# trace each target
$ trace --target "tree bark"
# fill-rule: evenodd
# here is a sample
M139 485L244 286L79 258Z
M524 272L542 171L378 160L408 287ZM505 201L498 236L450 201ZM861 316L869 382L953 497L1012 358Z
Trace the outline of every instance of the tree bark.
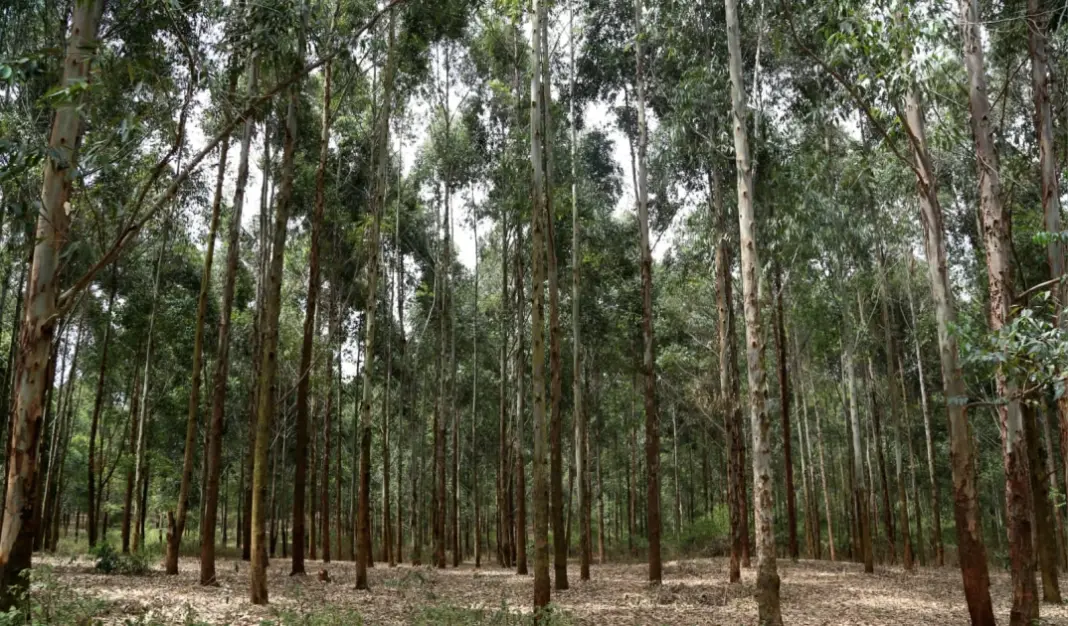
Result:
M642 370L643 374L643 392L645 416L645 445L647 472L647 496L646 500L648 556L648 578L651 583L660 584L662 577L661 550L660 546L661 526L659 471L659 412L656 395L655 350L653 322L653 306L652 257L650 242L647 183L647 128L645 106L645 86L643 48L644 31L642 26L643 0L635 0L635 37L637 109L638 125L636 192L640 245L643 348Z
M715 257L717 313L718 324L720 395L724 407L727 460L727 485L730 534L729 538L730 554L728 577L730 583L740 583L744 537L743 532L745 515L744 446L741 419L739 380L734 340L735 328L731 270L733 262L728 225L728 212L724 206L718 169L710 169L707 174L710 193L710 207L717 225Z
M328 302L329 309L328 333L325 369L326 392L323 427L322 480L319 493L320 537L322 544L322 561L328 564L331 560L330 518L329 503L331 444L331 432L333 413L333 387L334 379L332 370L333 362L333 355L331 346L338 332L337 310L338 301L337 293L332 293L332 302Z
M1039 428L1037 423L1038 412L1034 406L1023 402L1024 426L1029 459L1031 487L1034 498L1033 508L1035 528L1034 542L1042 584L1042 602L1057 604L1062 602L1059 587L1057 563L1057 544L1047 480L1044 476L1043 451L1040 444Z
M935 553L935 565L939 567L944 566L944 552L940 512L941 506L939 483L936 477L933 442L925 378L912 287L912 272L914 261L910 254L908 265L909 273L908 288L907 292L911 323L913 330L913 340L920 391L921 407L924 425L928 475L931 492L932 531Z
M942 212L937 193L937 179L928 155L923 108L917 92L911 90L907 96L906 123L917 169L918 196L937 325L940 358L950 433L950 453L954 490L954 509L958 540L958 553L966 599L973 625L993 625L995 621L989 590L990 582L986 552L982 537L975 471L975 452L971 428L968 422L965 407L967 400L957 342L952 329L957 319L953 294L950 287Z
M113 267L108 298L108 310L105 323L105 331L101 346L100 364L93 409L91 417L87 459L88 471L88 481L87 485L89 517L88 522L88 537L90 549L95 546L98 535L98 521L96 513L98 496L96 492L96 442L104 396L111 332L111 324L117 287L117 281L116 272Z
M230 346L232 313L240 253L241 223L249 172L249 158L255 123L250 117L243 127L233 203L230 219L227 248L227 262L223 288L217 346L216 360L212 386L212 411L207 451L208 473L204 507L204 525L201 532L200 585L213 585L217 583L215 572L215 530L219 492L219 480L222 468L222 441L230 361ZM251 98L257 89L259 68L258 60L254 54L249 61L247 95ZM224 506L223 547L226 543L226 518Z
M269 270L266 276L261 350L259 355L260 369L257 384L257 404L252 474L250 600L254 604L266 604L268 600L266 569L268 562L266 529L268 453L275 407L279 312L288 220L294 185L296 143L298 131L298 111L301 93L301 80L290 85L286 119L284 126L280 184L275 205ZM305 44L304 28L301 24L298 36L297 63L303 64ZM300 12L306 10L301 3Z
M0 609L7 610L13 606L28 581L21 573L30 567L36 506L38 458L44 408L46 370L56 323L58 268L67 237L67 203L71 192L72 178L67 171L75 168L83 129L80 112L82 96L56 106L50 133L49 150L56 157L45 159L41 195L24 311L15 363L15 396L9 435L5 501L0 539ZM103 0L92 0L76 4L73 10L61 85L66 87L87 82L100 19L105 4Z
M292 534L293 542L291 575L305 575L305 549L306 525L305 503L307 491L310 377L314 351L314 341L316 313L320 288L320 248L325 208L326 167L329 153L331 114L332 62L323 66L323 95L320 125L320 149L316 175L316 188L311 228L310 245L308 257L309 276L296 397L296 438L294 450L295 468L293 494L293 519Z
M569 100L572 222L572 325L573 379L572 383L574 434L575 466L579 478L578 501L580 536L580 580L589 580L591 555L589 473L586 449L588 445L587 430L587 418L584 405L583 380L583 360L581 334L581 253L580 225L577 194L578 182L577 137L575 103L575 79L576 75L575 52L574 5L569 2L568 25L570 38L569 57L570 68L569 77Z
M1044 220L1044 229L1050 233L1058 233L1062 230L1058 168L1053 131L1053 117L1049 91L1051 82L1048 67L1047 32L1050 20L1049 13L1043 13L1043 3L1039 0L1028 0L1027 10L1028 44L1031 63L1032 95L1034 106L1034 121L1039 150L1039 164L1041 183L1041 198ZM1065 267L1065 243L1054 236L1047 245L1047 255L1052 280L1063 277ZM1061 443L1066 483L1068 485L1068 455L1063 451L1068 450L1068 398L1062 394L1057 400L1057 409L1061 432ZM1063 308L1068 301L1068 286L1062 281L1051 291L1058 311L1057 324L1060 329L1068 329L1068 315L1064 314ZM1055 507L1059 541L1064 542L1060 509ZM1054 489L1057 481L1054 475L1053 482Z
M1011 219L1002 204L998 156L992 134L984 56L979 28L978 0L960 0L960 13L964 62L967 70L970 117L976 152L983 237L986 255L990 305L989 318L991 329L995 334L1008 322L1013 304L1013 293L1010 242ZM1031 535L1030 503L1032 498L1024 423L1015 382L1003 366L998 368L996 379L998 396L1007 400L998 409L1003 441L1008 529L1013 585L1013 603L1010 619L1010 625L1024 625L1038 619L1039 612L1034 574L1034 557Z
M385 207L387 178L389 159L389 122L391 113L396 57L395 53L394 14L390 10L389 21L389 45L383 87L382 103L376 122L375 137L375 194L372 204L372 221L367 243L369 250L367 287L368 293L365 314L364 352L366 361L362 371L362 397L360 411L360 467L357 521L357 532L356 589L368 590L367 569L371 561L370 458L372 431L371 402L372 398L371 381L375 326L377 311L377 288L381 250L380 234L381 218Z
M774 272L774 301L775 305L774 322L774 332L778 369L779 394L783 444L783 457L786 495L788 547L791 560L796 561L799 557L797 536L796 499L793 474L792 437L790 418L790 383L787 356L787 343L784 314L784 297L781 276L781 268L776 264Z
M194 340L183 461L176 515L169 511L167 541L165 560L165 574L177 575L181 540L185 530L194 459L202 377L204 324L207 311L215 244L221 212L223 187L230 144L230 138L228 134L219 144L220 152L206 248L198 298L197 317L194 326ZM231 59L228 95L232 98L235 93L238 79L237 64Z
M760 267L755 228L754 191L746 122L745 88L743 84L739 29L736 0L725 0L727 32L730 68L733 127L737 173L739 225L743 287L743 307L746 324L746 347L753 449L754 510L757 533L758 570L757 575L757 604L760 624L782 626L779 592L780 579L777 572L774 536L771 444L770 439L770 421L765 407L767 391L764 364L764 343L759 298L758 272Z
M550 486L549 465L550 426L546 413L544 293L546 276L546 224L549 219L549 198L545 151L547 147L544 108L549 105L545 98L543 63L547 62L543 34L548 29L546 7L543 0L533 0L531 12L531 152L533 205L531 223L532 301L531 322L531 343L533 423L533 487L532 500L534 511L534 587L533 603L536 616L547 606L550 600L549 548L548 541L550 510Z

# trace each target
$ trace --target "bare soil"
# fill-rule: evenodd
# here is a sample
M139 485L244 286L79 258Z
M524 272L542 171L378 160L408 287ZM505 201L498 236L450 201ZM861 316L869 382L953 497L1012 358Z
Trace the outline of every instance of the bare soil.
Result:
M51 566L59 584L83 596L106 601L105 613L100 616L104 624L143 623L183 624L194 621L212 624L257 625L265 622L291 624L295 616L317 615L325 623L349 623L337 617L358 612L365 624L461 623L462 609L507 610L515 612L530 610L532 579L492 565L478 570L469 564L453 570L379 564L369 572L370 592L354 590L355 569L352 562L308 562L308 576L289 577L289 560L276 559L269 569L270 606L252 606L248 601L248 563L223 558L218 565L219 587L198 586L198 562L191 558L181 559L179 576L165 576L159 567L146 576L105 575L95 571L90 561L46 558L36 561ZM964 625L969 623L958 570L954 568L921 568L907 574L899 568L878 566L874 575L864 575L862 567L851 563L779 560L784 623L791 625ZM645 584L645 564L606 564L592 567L592 582L579 582L577 565L570 570L571 590L553 592L553 600L574 623L618 626L656 624L756 624L755 569L744 570L742 584L731 586L726 583L727 563L725 559L695 559L666 562L663 586L656 588ZM999 619L1007 623L1011 597L1010 579L1006 572L992 573L992 596ZM1068 624L1068 606L1042 605L1042 624ZM330 582L319 581L318 570L329 571Z

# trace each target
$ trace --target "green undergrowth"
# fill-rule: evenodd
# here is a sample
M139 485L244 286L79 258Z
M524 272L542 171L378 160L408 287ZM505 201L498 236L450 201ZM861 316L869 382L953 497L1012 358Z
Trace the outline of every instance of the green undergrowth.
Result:
M28 585L15 607L4 613L0 613L0 626L40 626L61 624L75 626L89 626L98 623L100 616L106 613L109 605L106 601L79 593L59 580L51 568L46 566L38 566L23 573L28 579Z

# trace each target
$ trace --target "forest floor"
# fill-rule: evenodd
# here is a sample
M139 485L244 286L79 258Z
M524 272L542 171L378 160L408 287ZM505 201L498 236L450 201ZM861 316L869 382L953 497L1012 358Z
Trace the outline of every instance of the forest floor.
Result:
M370 593L354 590L354 563L308 561L308 577L289 577L289 560L277 559L269 569L270 605L253 607L248 601L248 563L225 558L218 563L220 587L198 586L198 560L182 558L179 576L165 576L158 565L144 577L97 573L88 559L39 558L35 563L50 567L50 594L79 598L103 624L155 624L314 625L377 624L513 624L532 599L532 579L492 566L477 570L470 564L444 570L403 565L391 568L381 563L369 571ZM652 588L645 584L645 563L594 565L590 582L579 582L577 563L570 569L571 589L553 593L553 602L564 612L560 623L628 625L649 624L755 624L755 569L743 570L743 584L730 587L726 582L726 559L689 559L665 562L663 587ZM795 563L779 559L783 615L786 625L892 625L968 624L959 570L920 568L910 575L895 567L877 567L875 575L866 576L857 564L805 560ZM1007 572L992 572L992 593L997 616L1007 624L1012 590ZM1068 606L1042 605L1042 624L1068 624ZM328 570L331 583L318 580L319 569Z

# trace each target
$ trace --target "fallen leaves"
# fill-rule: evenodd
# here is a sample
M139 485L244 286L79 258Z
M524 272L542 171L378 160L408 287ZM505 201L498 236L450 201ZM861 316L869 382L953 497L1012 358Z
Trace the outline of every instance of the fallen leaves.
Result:
M285 622L279 616L305 616L328 610L347 615L357 612L367 624L410 624L424 619L427 607L455 607L498 612L502 607L518 613L530 609L533 579L491 566L476 570L470 565L442 570L424 567L378 565L369 571L370 591L355 591L355 567L352 562L314 563L319 576L289 577L287 560L275 559L268 571L271 605L255 606L248 602L248 568L239 561L219 563L219 586L199 586L197 560L182 559L178 576L164 576L158 563L148 576L104 575L94 572L91 561L41 558L37 562L51 565L58 579L78 593L107 602L108 612L100 617L104 624L122 624L131 617L148 623L185 624L192 621L243 626ZM822 561L779 562L784 622L793 626L969 624L959 573L955 568L919 569L912 574L895 567L878 567L875 575L865 575L860 565ZM647 584L645 563L594 565L591 581L572 580L570 590L554 591L552 601L578 623L620 626L655 624L718 625L755 624L755 569L744 570L741 584L728 585L725 559L689 559L666 563L661 587ZM1011 598L1010 579L1005 571L992 574L992 592L997 613L1007 619ZM1068 607L1042 605L1043 624L1068 624Z

